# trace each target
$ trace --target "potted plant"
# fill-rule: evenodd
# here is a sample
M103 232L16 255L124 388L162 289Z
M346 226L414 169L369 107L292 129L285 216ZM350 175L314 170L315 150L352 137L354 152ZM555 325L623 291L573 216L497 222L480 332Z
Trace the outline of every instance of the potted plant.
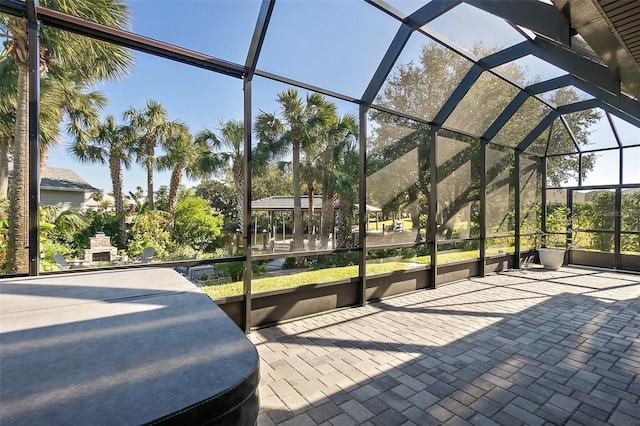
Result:
M558 270L563 264L565 259L566 247L560 244L557 240L552 237L546 236L545 240L546 242L545 247L538 248L539 260L545 269Z
M122 249L118 251L119 257L119 261L123 263L127 263L128 261L128 253L126 252L127 251Z

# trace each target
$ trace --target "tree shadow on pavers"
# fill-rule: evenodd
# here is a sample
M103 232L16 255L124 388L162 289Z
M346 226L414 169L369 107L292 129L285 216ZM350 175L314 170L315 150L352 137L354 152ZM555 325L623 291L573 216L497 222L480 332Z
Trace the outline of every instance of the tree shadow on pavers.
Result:
M610 272L589 271L585 274L573 273L552 278L543 276L537 277L528 276L517 271L495 273L490 276L470 278L464 282L477 285L464 292L458 292L429 300L430 308L441 307L470 305L477 304L477 301L461 302L456 299L470 295L487 294L493 292L503 293L503 289L514 290L526 295L522 297L509 297L506 292L504 298L498 298L494 295L490 295L492 303L496 303L510 301L541 300L549 298L548 287L536 288L537 284L547 284L563 286L568 289L579 290L582 295L597 295L597 293L636 288L638 297L640 294L640 280L632 275L616 273L612 277ZM502 277L506 277L510 280L506 282L496 282L496 275L502 281ZM444 301L448 302L438 305L432 305L437 301ZM596 280L594 282L585 281L585 277ZM410 305L404 305L402 309L408 309ZM449 285L460 285L460 281Z
M383 301L371 305L381 309L373 315L365 308L368 324L357 318L341 323L334 331L332 325L319 326L300 333L286 335L282 358L296 373L281 378L274 369L263 381L289 409L288 416L280 410L273 418L268 403L261 409L274 423L313 424L402 424L408 421L418 424L441 424L463 420L473 424L490 424L488 420L504 425L564 424L570 420L580 424L639 424L639 410L640 300L636 298L611 302L586 295L563 293L545 298L541 303L513 314L483 313L489 325L465 334L463 324L480 320L479 312L458 310L450 311L416 306L417 292L406 298L414 307L391 306ZM289 406L287 392L294 392L298 402ZM431 293L426 292L420 295L427 305ZM309 351L294 351L297 344ZM445 343L443 336L449 334L449 342Z

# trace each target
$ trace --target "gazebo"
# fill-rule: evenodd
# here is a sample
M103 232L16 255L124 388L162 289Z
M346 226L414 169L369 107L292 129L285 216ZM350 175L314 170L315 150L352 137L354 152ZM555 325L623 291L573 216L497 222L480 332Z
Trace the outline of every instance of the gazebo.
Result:
M289 240L286 235L286 227L284 215L294 210L294 196L272 196L257 200L252 201L252 212L267 212L268 216L268 224L267 235L270 241L272 241L274 249L288 249ZM323 206L323 199L322 195L315 195L313 205L313 215L322 210ZM282 240L276 238L279 229L276 229L276 221L275 216L276 212L281 212L282 218ZM303 212L309 217L309 196L301 196L301 207ZM382 210L376 206L366 205L367 213L376 213L376 224L378 220L378 215ZM335 213L339 205L339 200L334 203L334 212L333 219L334 225L336 220ZM335 232L332 232L331 245L335 247ZM255 241L257 241L257 221L254 227Z

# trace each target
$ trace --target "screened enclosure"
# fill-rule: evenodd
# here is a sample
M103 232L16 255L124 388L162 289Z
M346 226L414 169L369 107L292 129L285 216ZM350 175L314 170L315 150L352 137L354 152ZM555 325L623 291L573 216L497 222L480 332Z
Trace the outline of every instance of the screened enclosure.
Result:
M0 27L4 43L0 56L0 202L3 223L2 272L5 276L147 267L175 267L220 303L239 301L241 321L248 328L253 297L259 305L270 294L283 294L295 288L353 287L356 293L326 307L364 302L390 293L373 285L383 279L388 289L411 276L415 287L430 287L457 277L465 267L469 276L529 264L540 247L564 247L569 263L640 271L640 50L636 41L640 30L640 6L615 0L600 8L595 0L570 8L577 0L503 2L467 0L399 1L143 1L69 2L0 0ZM602 17L606 38L589 13ZM95 245L101 233L109 240Z

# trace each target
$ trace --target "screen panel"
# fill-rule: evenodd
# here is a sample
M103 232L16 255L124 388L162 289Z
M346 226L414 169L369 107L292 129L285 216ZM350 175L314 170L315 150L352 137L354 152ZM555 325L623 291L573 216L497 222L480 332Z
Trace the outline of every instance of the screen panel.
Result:
M437 142L437 180L438 184L437 235L438 240L446 240L479 237L479 202L480 180L480 144L478 140L450 132L439 131Z
M375 105L428 121L433 119L471 68L473 63L447 48L418 32L414 32L408 41L381 89L374 101Z
M426 231L430 193L430 152L431 130L430 126L397 116L372 109L369 114L370 120L370 131L367 141L367 228L367 247L397 245L425 241Z

